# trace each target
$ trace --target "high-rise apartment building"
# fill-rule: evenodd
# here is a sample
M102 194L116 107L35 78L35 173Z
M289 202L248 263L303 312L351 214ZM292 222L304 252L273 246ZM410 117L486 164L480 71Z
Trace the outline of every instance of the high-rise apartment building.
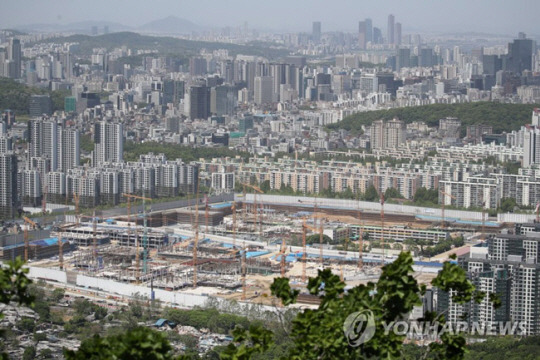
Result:
M14 217L19 205L18 197L17 174L17 158L15 154L11 153L0 154L0 218L6 219Z
M313 43L317 44L320 43L321 39L321 22L319 21L315 21L312 25L312 39Z
M523 140L523 150L524 150L522 167L529 167L535 164L540 164L540 127L531 125L527 125L521 129L525 130L524 131Z
M210 115L210 88L205 85L196 85L190 87L189 92L189 119L207 119Z
M50 163L50 169L47 171L55 171L58 169L59 161L58 154L59 156L59 129L58 125L54 120L40 119L33 119L28 122L29 146L29 152L28 150L29 159L34 158L38 158L47 159Z
M519 39L515 39L513 42L508 44L508 53L506 57L506 63L505 70L513 72L516 74L521 74L525 70L532 70L532 66L533 52L535 47L533 40L524 38L524 33Z
M368 41L367 38L367 30L366 21L360 21L358 27L358 44L360 49L365 49Z
M370 131L371 149L387 149L391 148L395 149L405 142L405 127L403 121L397 119L393 119L389 121L379 120L373 122Z
M21 60L22 60L20 39L10 39L8 49L8 55L7 60L13 62L13 72L10 77L19 78L21 77Z
M80 164L80 131L77 129L71 128L61 129L60 134L59 144L60 144L58 160L59 162L59 169L66 171L78 167Z
M407 68L411 67L411 52L409 48L398 48L396 52L396 71L400 71L403 68Z
M270 76L259 76L255 77L254 90L254 101L256 105L268 104L273 102L273 78Z
M189 65L190 67L190 75L193 76L198 76L203 75L207 73L207 62L205 58L197 57L192 57L191 56Z
M117 163L123 161L123 147L124 143L123 130L123 124L115 122L103 121L95 122L94 129L94 155L93 161L94 166L107 162Z
M365 25L365 37L366 43L369 42L373 42L373 28L372 19L368 18L367 17L364 21Z
M402 24L399 22L398 21L395 25L395 36L394 40L396 45L400 45L402 42Z
M467 321L471 325L475 324L481 327L498 326L499 322L521 323L520 330L524 330L525 335L540 335L540 237L535 224L516 224L516 234L500 234L490 236L487 240L488 248L471 248L469 253L459 257L458 263L467 273L468 278L472 281L478 291L486 293L484 300L479 303L472 302L463 304L454 303L451 295L437 289L437 311L447 313L447 321L454 323L460 321ZM496 309L489 299L492 294L497 295L502 305ZM524 233L523 229L529 229Z
M382 31L380 28L376 27L374 27L373 30L373 40L372 40L374 44L382 44L384 40L383 41Z
M228 115L232 115L235 108L237 104L237 92L235 88L231 86L225 85L222 85L211 88L210 95L210 110L211 114L219 116Z
M395 44L395 19L394 15L390 15L388 16L387 31L387 43L390 44Z
M36 207L40 206L42 198L41 176L38 170L30 169L25 169L20 173L21 179L21 187L20 191L21 199L20 199L22 204L28 206Z
M29 113L30 117L39 117L44 115L51 116L53 108L51 99L49 95L31 95L29 105Z

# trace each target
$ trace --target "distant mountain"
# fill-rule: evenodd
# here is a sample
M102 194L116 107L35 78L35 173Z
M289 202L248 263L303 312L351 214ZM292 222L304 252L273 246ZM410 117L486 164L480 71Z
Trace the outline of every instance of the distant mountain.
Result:
M32 24L15 26L14 28L18 30L32 32L40 31L45 32L66 32L87 34L91 34L91 28L95 25L98 29L98 33L102 34L106 25L109 29L109 32L114 32L132 30L131 27L118 23L105 21L83 21L79 22L75 22L67 24Z
M190 33L194 31L200 31L204 28L188 20L180 18L174 16L170 16L162 19L155 20L145 24L138 27L137 30L143 32L166 34L183 34Z

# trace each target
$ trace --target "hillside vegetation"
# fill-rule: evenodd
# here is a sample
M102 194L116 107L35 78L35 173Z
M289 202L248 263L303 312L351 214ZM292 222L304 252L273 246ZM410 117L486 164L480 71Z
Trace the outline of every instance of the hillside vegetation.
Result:
M0 110L11 109L17 114L28 114L30 97L31 95L50 94L53 102L53 111L64 109L64 98L71 94L67 91L60 90L56 91L50 91L46 89L31 87L19 83L11 79L0 77Z
M137 161L140 155L152 152L155 154L163 153L168 160L174 160L179 158L186 162L198 160L201 158L210 159L221 157L231 157L240 156L246 160L250 157L250 153L241 152L223 147L217 147L211 148L187 146L179 144L171 144L154 142L136 143L131 141L127 141L124 146L124 159L127 161Z
M272 59L288 55L288 51L283 49L277 49L266 46L257 46L187 40L164 36L149 36L131 32L117 32L98 36L78 35L73 35L65 37L50 38L43 41L45 43L53 43L76 42L80 44L79 53L83 55L88 55L92 53L92 49L97 48L106 48L110 50L121 46L125 46L140 50L154 50L162 54L177 54L192 55L199 54L200 49L205 49L211 51L221 49L227 49L231 55L242 54L249 55L264 56Z
M438 126L439 119L447 117L458 117L462 122L463 127L476 124L487 124L492 125L495 133L506 131L518 130L523 125L531 122L532 110L540 105L522 104L505 104L493 102L476 102L474 103L450 104L435 104L415 107L397 108L386 110L371 111L358 113L347 117L341 122L329 125L328 128L333 130L344 129L360 132L362 125L370 125L373 121L381 119L385 120L389 120L396 117L402 120L406 123L410 123L416 121L424 122L430 126Z

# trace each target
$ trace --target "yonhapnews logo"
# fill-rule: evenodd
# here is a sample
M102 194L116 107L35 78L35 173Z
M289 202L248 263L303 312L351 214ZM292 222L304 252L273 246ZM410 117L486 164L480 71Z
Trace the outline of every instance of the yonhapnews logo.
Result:
M343 325L344 333L350 346L357 347L367 342L373 338L376 329L374 316L372 312L368 309L352 313L347 317Z

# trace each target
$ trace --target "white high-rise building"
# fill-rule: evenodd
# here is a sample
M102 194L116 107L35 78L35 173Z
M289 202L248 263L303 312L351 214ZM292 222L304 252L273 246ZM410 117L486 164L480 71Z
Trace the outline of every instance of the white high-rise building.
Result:
M397 148L405 142L405 129L403 121L396 119L385 122L381 120L374 121L370 129L370 133L371 149L380 149Z
M66 171L74 168L80 165L80 132L76 129L68 128L61 131L60 149L59 162L59 169Z
M529 167L535 164L540 164L540 128L537 126L531 125L527 125L521 129L524 131L523 142L523 150L524 150L522 167Z
M273 78L269 76L259 76L255 77L254 84L254 102L258 105L272 103L273 101Z
M222 171L223 172L216 172L212 174L212 188L217 192L230 192L234 190L235 180L234 173L230 173Z
M94 129L94 139L95 143L94 152L94 166L107 162L119 163L123 161L123 146L124 142L123 133L123 124L114 122L100 121L95 124Z
M18 205L17 172L17 156L13 153L4 153L0 155L0 218L13 218Z
M535 126L540 126L540 110L539 108L535 108L533 109L532 120L532 125Z
M21 176L22 177L21 181L22 189L20 189L20 194L22 197L22 201L23 205L27 205L35 207L39 206L41 202L42 193L41 188L41 179L38 170L32 170L28 169L22 171Z
M29 125L30 146L29 147L29 158L39 158L37 157L45 158L50 160L50 171L57 171L59 163L58 159L59 151L59 143L58 139L59 129L57 122L50 120L36 119L34 120L30 120Z

